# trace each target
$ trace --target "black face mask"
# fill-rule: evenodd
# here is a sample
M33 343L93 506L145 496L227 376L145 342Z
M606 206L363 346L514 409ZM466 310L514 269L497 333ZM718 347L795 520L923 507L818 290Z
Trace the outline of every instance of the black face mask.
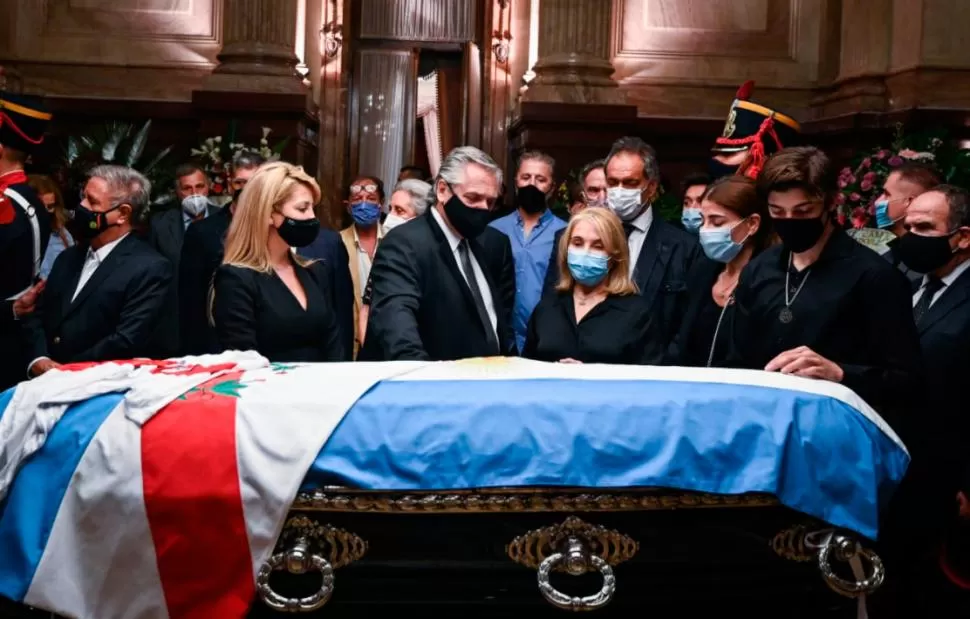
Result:
M88 240L93 239L106 230L116 224L112 224L108 223L107 218L108 213L118 209L121 205L115 207L105 212L95 212L90 210L82 205L78 205L74 212L74 221L76 222L79 235Z
M776 232L787 249L794 253L801 253L813 247L821 237L825 229L824 213L814 218L772 218L772 223Z
M516 204L527 213L534 214L542 212L546 207L546 196L543 192L533 185L527 185L516 189Z
M712 181L713 181L725 176L732 176L737 174L740 167L740 165L731 165L725 164L711 157L708 162L708 173Z
M955 232L939 236L926 236L909 232L900 237L891 244L894 253L907 267L918 273L930 273L947 264L952 258L954 250L949 243L949 239Z
M301 220L296 220L286 216L281 226L277 230L280 236L289 246L300 248L308 246L317 238L320 228L320 221L316 218Z
M444 210L451 224L460 235L468 240L480 236L491 220L491 212L487 209L478 209L467 206L452 190L453 195L444 205Z

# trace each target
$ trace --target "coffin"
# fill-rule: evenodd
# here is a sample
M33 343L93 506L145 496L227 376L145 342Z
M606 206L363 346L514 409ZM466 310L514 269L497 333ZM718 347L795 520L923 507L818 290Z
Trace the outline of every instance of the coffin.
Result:
M278 411L283 440L260 444L282 461L320 429L295 409L321 407L320 388L334 389L327 401L346 391L346 408L323 434L322 446L304 458L296 493L274 518L278 537L257 564L251 617L313 616L356 617L401 610L440 616L558 616L582 609L608 617L640 613L697 617L742 611L748 617L856 616L858 597L876 592L886 576L876 542L880 512L909 465L905 447L871 408L849 390L837 385L757 372L678 368L568 367L517 360L480 360L447 364L414 364L388 371L388 364L356 364L255 369L234 377L235 388L249 384L238 405ZM205 522L209 502L214 515L223 507L211 496L169 496L166 509L182 516L191 542L219 546L220 522ZM32 473L25 463L0 517L0 550L29 554L10 536L12 513L21 504L16 485ZM31 616L29 592L21 594L0 580L13 604L5 616ZM214 407L222 380L203 382L196 416ZM218 573L232 558L213 556L198 574ZM160 572L164 581L166 549L153 528ZM143 433L164 421L174 403L144 424ZM353 383L362 370L382 374L367 385ZM151 447L142 436L143 466L148 467ZM266 487L263 507L271 506L276 488ZM237 418L237 440L251 423ZM57 441L53 433L37 459Z

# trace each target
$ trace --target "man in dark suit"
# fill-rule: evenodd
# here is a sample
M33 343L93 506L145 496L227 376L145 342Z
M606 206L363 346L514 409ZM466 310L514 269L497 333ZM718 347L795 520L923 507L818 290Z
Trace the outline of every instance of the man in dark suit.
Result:
M0 392L25 378L23 371L23 340L21 326L23 320L33 309L37 294L45 285L37 280L43 256L50 238L50 224L48 214L43 204L27 182L24 165L30 152L42 142L51 117L43 100L37 97L0 93L0 266L0 380Z
M94 168L85 186L84 198L74 215L90 240L88 248L76 245L63 251L55 262L43 295L25 325L29 357L28 374L37 376L64 363L113 360L155 355L158 337L165 337L158 329L172 282L173 270L170 263L131 233L133 223L148 206L151 183L137 171L120 166L105 165Z
M382 242L371 271L372 301L365 342L359 358L363 360L445 360L515 354L511 317L515 294L515 276L510 242L505 235L487 226L501 186L501 170L488 155L473 147L462 147L452 150L442 163L434 184L434 203L425 214L397 227Z
M177 262L178 272L177 285L179 329L182 354L220 353L214 330L208 323L208 301L210 285L213 275L223 259L225 238L240 195L248 180L266 160L257 153L242 151L233 158L230 184L234 192L232 202L201 220L193 221L185 231L180 257Z
M331 296L338 326L341 332L340 339L347 361L353 360L355 321L354 287L349 266L349 257L345 245L339 232L326 228L321 228L316 239L309 245L298 250L299 254L304 257L318 260L327 263L330 267L327 271L329 278L328 282L323 283Z
M656 316L661 326L662 345L665 349L678 331L687 301L687 275L692 265L702 254L696 235L691 234L654 216L651 205L659 189L660 173L655 151L641 139L634 137L625 137L616 141L606 159L607 204L620 218L627 236L630 254L632 278L639 290L639 294L649 302L652 315ZM545 284L546 291L550 290L558 279L558 266L550 265Z
M908 232L901 235L893 248L898 258L913 271L924 273L913 296L913 312L919 334L927 385L917 396L920 407L900 430L913 459L907 475L894 500L893 527L887 531L889 541L902 544L910 554L901 559L904 597L898 604L905 610L899 616L966 616L967 604L965 593L944 579L937 562L941 534L957 517L957 493L965 488L965 474L970 464L970 420L964 383L970 375L970 196L965 189L942 185L920 194L908 204L904 222ZM962 612L953 613L952 600L964 597Z
M179 273L180 260L186 231L192 223L203 220L221 210L208 202L209 182L206 173L199 165L190 162L179 165L175 171L175 185L177 206L163 210L152 217L150 221L147 240L150 246L171 262L175 270L176 280L170 291L169 308L165 313L162 329L167 332L166 347L161 353L165 356L174 356L180 354L180 326L183 321L179 315L180 303L178 299L179 287L177 277Z

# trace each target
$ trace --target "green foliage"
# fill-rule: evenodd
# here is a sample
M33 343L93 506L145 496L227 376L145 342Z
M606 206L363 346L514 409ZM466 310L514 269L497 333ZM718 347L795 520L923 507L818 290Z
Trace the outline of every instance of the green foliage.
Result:
M71 189L80 191L91 169L97 165L110 164L126 166L136 169L147 177L153 186L152 208L172 199L173 171L168 160L172 147L168 147L152 155L145 154L152 120L148 120L137 129L134 123L116 121L93 127L89 133L68 137L61 163L63 169L59 171Z

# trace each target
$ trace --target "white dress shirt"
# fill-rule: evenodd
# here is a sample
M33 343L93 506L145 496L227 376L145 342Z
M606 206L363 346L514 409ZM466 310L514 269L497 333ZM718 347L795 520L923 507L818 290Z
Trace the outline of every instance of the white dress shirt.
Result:
M960 275L964 273L970 266L970 260L965 260L946 276L940 279L943 285L935 294L930 303L930 307L937 302L944 293L949 289L950 285L958 279ZM927 282L927 276L924 275L921 286L913 296L912 302L914 308L924 292Z
M358 262L358 277L363 287L369 279L372 262L370 257L366 250L362 247L356 226L353 226L354 243L357 252ZM383 227L378 224L377 229L377 246L383 238Z
M651 205L632 221L628 222L633 228L628 237L628 245L630 257L630 274L632 278L641 251L646 237L653 220L653 213Z
M491 324L497 339L497 316L491 291L487 280L474 254L469 247L469 256L478 286L481 292L484 304ZM467 275L464 271L458 251L458 246L463 239L451 229L438 211L436 206L432 206L431 209L434 219L445 235L459 270L465 278L467 284Z
M89 247L85 261L75 290L72 297L72 302L90 279L99 266L103 263L111 252L127 235L127 233L119 238L104 245L96 251Z

